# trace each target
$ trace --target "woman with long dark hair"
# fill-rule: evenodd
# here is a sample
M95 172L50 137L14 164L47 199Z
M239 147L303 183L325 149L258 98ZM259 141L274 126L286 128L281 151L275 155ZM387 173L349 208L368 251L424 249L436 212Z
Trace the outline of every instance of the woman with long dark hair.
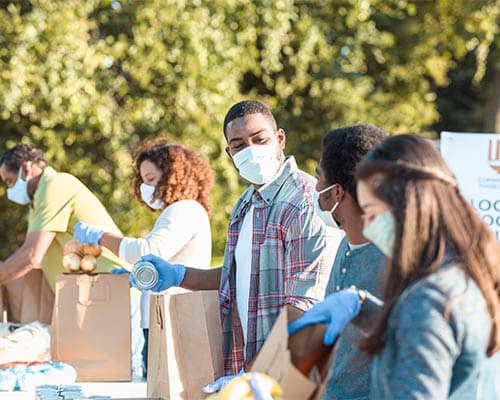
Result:
M491 355L500 349L500 246L493 233L459 192L455 178L436 149L425 139L415 135L401 135L388 138L376 148L358 165L356 175L358 200L364 215L364 236L381 249L388 257L384 291L384 302L374 328L359 346L373 357L370 399L442 399L446 398L475 399L479 391L479 371L487 355ZM341 329L363 309L363 291L346 290L331 295L315 307L322 309L329 305L330 321L323 320Z

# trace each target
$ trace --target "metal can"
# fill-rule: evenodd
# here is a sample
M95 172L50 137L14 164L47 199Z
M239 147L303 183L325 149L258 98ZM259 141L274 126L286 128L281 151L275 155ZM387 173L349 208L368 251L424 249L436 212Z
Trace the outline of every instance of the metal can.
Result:
M149 290L155 286L158 281L158 272L154 265L150 262L146 261L138 261L133 267L132 271L137 287L142 290Z

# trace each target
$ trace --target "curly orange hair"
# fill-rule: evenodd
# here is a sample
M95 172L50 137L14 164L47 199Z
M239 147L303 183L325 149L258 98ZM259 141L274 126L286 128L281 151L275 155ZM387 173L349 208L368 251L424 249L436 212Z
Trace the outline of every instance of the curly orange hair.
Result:
M136 198L143 203L140 192L140 186L143 182L140 172L140 167L143 161L148 160L155 164L163 173L154 193L153 199L162 199L167 206L179 200L196 200L204 207L209 215L211 214L210 201L210 191L214 185L214 175L207 159L182 145L170 143L164 139L157 139L143 144L137 151L134 158L134 171L133 182Z

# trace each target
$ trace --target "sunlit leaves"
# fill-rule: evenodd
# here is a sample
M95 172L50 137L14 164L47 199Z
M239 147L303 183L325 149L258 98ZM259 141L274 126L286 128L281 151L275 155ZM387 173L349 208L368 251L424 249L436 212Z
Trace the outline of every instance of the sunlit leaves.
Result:
M135 203L130 186L132 155L142 142L161 135L196 148L210 158L219 183L213 193L214 212L212 222L216 255L223 251L228 213L242 189L237 173L224 150L226 145L222 132L223 115L233 103L247 97L256 97L270 105L287 134L287 152L295 154L303 168L312 172L319 157L321 138L328 129L349 123L368 122L377 124L392 132L428 132L439 116L436 110L437 88L449 84L449 70L459 67L465 54L473 52L476 58L476 82L483 78L491 46L498 41L499 1L486 0L307 0L141 0L65 0L3 1L0 10L0 147L2 151L20 141L30 141L42 147L55 168L75 173L97 193L125 233L132 235L145 234L157 216ZM3 198L1 221L13 213L20 219L21 211ZM21 235L21 227L14 235L0 237L6 244L3 255L7 255Z

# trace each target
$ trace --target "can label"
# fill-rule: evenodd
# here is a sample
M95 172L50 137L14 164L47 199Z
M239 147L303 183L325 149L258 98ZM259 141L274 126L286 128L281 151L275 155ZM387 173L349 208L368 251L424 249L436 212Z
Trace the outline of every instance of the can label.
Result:
M158 272L155 267L151 262L145 261L138 261L133 267L132 273L138 288L142 290L149 290L155 286L158 281Z

